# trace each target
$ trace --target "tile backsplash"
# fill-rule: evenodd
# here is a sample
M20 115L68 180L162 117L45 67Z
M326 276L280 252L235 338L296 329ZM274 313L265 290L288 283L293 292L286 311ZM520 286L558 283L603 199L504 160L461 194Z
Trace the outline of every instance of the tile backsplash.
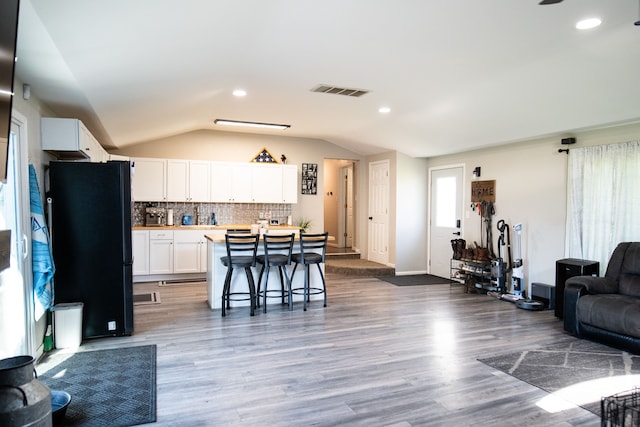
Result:
M265 214L270 212L271 220L278 220L280 224L286 223L287 217L291 215L291 204L267 204L245 203L191 203L179 202L175 203L165 202L134 202L133 226L143 226L145 223L145 207L157 207L169 209L173 209L174 224L179 226L183 214L187 214L192 215L193 223L196 224L196 206L199 210L200 216L200 224L211 224L211 217L215 212L218 224L249 224L254 223L259 219L261 214Z

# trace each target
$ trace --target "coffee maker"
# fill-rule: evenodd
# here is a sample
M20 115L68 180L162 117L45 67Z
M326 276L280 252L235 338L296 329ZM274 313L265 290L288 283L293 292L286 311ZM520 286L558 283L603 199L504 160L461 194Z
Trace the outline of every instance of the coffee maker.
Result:
M145 226L162 226L166 225L166 209L157 207L146 207L145 210L146 213L145 218Z

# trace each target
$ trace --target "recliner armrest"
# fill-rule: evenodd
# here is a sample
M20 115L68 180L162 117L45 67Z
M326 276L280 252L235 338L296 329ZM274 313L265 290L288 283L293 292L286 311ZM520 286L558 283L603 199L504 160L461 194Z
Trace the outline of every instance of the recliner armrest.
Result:
M590 294L614 294L618 293L619 289L617 281L609 277L578 276L574 276L566 280L565 284L565 288L570 285L580 285L585 287Z
M577 313L577 304L580 297L589 294L587 287L583 284L575 282L571 283L567 280L564 291L564 309L563 314L564 330L578 337L580 337L579 323ZM579 276L582 277L591 277L589 276Z

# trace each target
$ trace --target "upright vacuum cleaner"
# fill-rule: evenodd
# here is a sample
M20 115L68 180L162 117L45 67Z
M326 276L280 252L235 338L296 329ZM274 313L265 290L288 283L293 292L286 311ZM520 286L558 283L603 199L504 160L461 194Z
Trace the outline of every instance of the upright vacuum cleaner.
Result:
M497 228L500 233L498 240L498 257L491 260L491 270L492 282L495 286L497 294L505 294L507 291L507 274L511 269L512 264L509 229L509 225L503 220L499 220L497 224ZM506 241L505 238L505 230L506 232Z
M515 247L514 248L514 262L512 270L511 281L512 284L511 289L511 294L523 298L524 272L523 261L521 251L521 242L522 224L519 223L513 226Z
M503 300L515 303L518 308L530 310L543 310L544 304L538 301L524 298L524 268L521 248L522 242L522 224L517 224L513 226L514 236L514 242L513 259L512 259L509 229L509 225L502 220L499 220L497 225L500 235L498 241L498 247L500 256L492 261L492 279L496 285L496 292L489 292L488 295ZM507 274L511 272L510 289L507 291ZM505 257L505 250L508 257L504 258Z
M522 273L522 260L519 246L514 251L517 257L515 261L512 258L510 236L509 232L510 226L503 220L498 220L497 227L500 234L498 241L498 247L499 257L492 260L492 280L496 285L496 291L486 293L489 295L496 298L514 303L523 298L522 293L523 274ZM519 234L522 228L521 223L513 227L518 236L517 245L520 245L520 241ZM511 272L511 290L507 288L508 279L507 274Z

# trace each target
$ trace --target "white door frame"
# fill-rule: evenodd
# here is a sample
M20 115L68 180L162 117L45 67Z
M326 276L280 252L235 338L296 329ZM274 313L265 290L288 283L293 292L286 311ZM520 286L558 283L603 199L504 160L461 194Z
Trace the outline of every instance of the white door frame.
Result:
M24 306L22 312L21 326L13 322L12 327L22 329L24 335L22 339L23 353L38 356L42 349L36 341L36 322L34 312L34 297L32 279L31 240L30 208L28 162L27 118L13 109L12 111L11 128L16 137L13 144L9 140L10 148L13 152L13 165L8 165L8 170L13 172L15 187L15 199L4 201L10 204L16 203L14 210L16 214L15 220L17 224L19 235L12 235L12 251L17 252L12 255L12 264L9 269L5 270L2 274L12 281L19 281L22 294L21 302ZM11 232L15 234L16 229Z
M460 164L455 164L433 167L429 168L428 179L428 189L429 193L428 198L429 202L428 217L429 230L428 249L428 257L429 261L428 270L430 274L433 274L431 265L432 253L436 250L431 233L432 215L433 192L432 191L432 176L433 172L441 170L458 168L462 168L462 181L460 190L462 193L460 211L460 237L464 236L464 209L467 191L465 182L466 170L465 163ZM451 253L453 252L450 246L445 249ZM439 250L445 250L442 248L436 248ZM452 235L451 238L457 237Z
M388 159L369 163L369 199L368 222L368 260L387 265L389 261L389 222L390 164ZM384 173L386 166L386 172L382 177L380 186L375 183L374 168L381 167Z
M339 168L339 180L338 191L339 195L338 218L338 234L337 239L338 247L353 247L354 218L353 215L354 206L353 189L353 181L354 165L353 162L348 165ZM351 211L349 215L349 210Z

